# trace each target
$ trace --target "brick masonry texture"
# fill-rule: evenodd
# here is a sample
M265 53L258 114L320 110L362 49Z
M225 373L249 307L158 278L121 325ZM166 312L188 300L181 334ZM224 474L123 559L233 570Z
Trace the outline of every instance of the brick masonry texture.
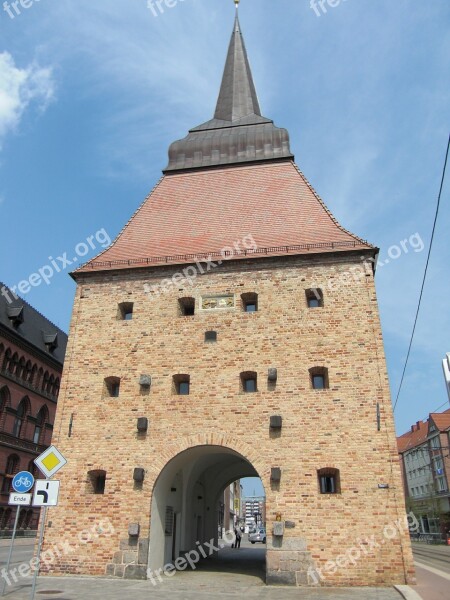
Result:
M372 535L380 546L352 564L328 573L321 585L389 585L415 581L409 538L403 530L391 540L385 539L384 528L405 517L405 509L373 274L369 268L362 274L360 254L350 253L231 261L197 278L193 286L179 284L156 298L145 293L144 284L154 285L177 271L177 266L79 275L53 442L70 461L57 477L61 482L60 505L51 509L44 548L49 550L63 539L74 540L101 519L108 519L114 527L114 533L77 546L77 551L50 563L44 571L57 575L70 574L102 575L115 573L114 563L122 567L126 551L136 557L138 548L126 548L129 523L140 523L140 540L149 539L151 495L157 477L168 461L185 449L204 444L229 447L243 455L258 471L267 494L268 579L307 586L306 568L311 565L321 568ZM316 470L326 467L340 469L341 494L320 495ZM199 311L201 296L235 294L236 308ZM309 373L310 367L328 367L330 389L312 390ZM105 495L92 494L86 472L99 468L107 472ZM247 395L240 390L240 372L257 371L259 391ZM177 374L190 374L190 396L172 394L172 377ZM282 542L270 535L277 512L296 526L286 530ZM308 308L304 290L320 286L324 294L324 308ZM258 313L245 313L239 304L241 293L258 293ZM178 299L187 296L196 298L196 314L188 317L179 316ZM104 377L121 377L119 398L104 397ZM118 302L134 302L133 320L117 320ZM283 415L282 434L269 431L270 415ZM143 394L138 381L143 372L152 376L151 392ZM136 420L143 416L149 417L149 431L144 435L137 433ZM133 468L144 467L146 474L142 487L133 482ZM270 484L271 467L281 467L281 483ZM204 343L205 331L218 331L218 343ZM268 368L279 369L275 387L267 381ZM377 431L376 404L381 406L381 431ZM69 423L73 413L72 437L68 437ZM389 489L378 489L378 483L389 483ZM358 278L348 270L359 267Z

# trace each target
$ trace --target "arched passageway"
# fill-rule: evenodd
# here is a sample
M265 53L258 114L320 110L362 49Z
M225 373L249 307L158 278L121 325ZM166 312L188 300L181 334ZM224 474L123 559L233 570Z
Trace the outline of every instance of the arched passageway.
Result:
M167 463L160 473L153 490L151 513L149 558L149 572L154 573L170 564L176 564L176 560L196 551L200 555L204 554L217 557L216 549L224 547L219 553L223 570L233 570L238 564L229 549L230 540L219 540L219 503L223 496L224 489L234 481L247 477L260 477L252 464L242 455L231 448L213 445L202 445L190 448L180 453ZM250 569L257 569L256 563L264 564L264 552L260 546L259 552L255 554L256 562L243 552L239 564L240 569L245 568L246 557Z

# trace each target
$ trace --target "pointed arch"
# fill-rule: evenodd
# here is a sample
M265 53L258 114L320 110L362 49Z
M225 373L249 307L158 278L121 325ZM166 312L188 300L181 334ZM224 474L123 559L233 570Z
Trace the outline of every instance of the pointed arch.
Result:
M16 454L12 454L8 457L6 465L5 472L2 484L1 493L9 493L11 486L11 482L14 476L20 469L20 457Z
M16 376L20 378L21 379L25 379L26 367L26 361L25 357L22 356L20 359L16 369Z
M0 430L4 430L5 423L6 419L6 408L11 406L11 398L9 389L6 385L0 388Z
M47 406L43 405L39 411L37 415L36 423L34 432L33 441L36 444L43 444L45 441L45 426L49 420L49 412Z
M60 379L58 376L55 380L53 388L53 395L57 398L59 394L60 386Z
M48 371L45 371L42 382L41 391L42 391L46 392L48 387L49 378L50 376Z
M37 372L37 374L34 385L37 389L40 389L43 375L44 372L42 367L40 367Z
M10 348L8 348L5 352L3 359L2 368L2 370L7 371L11 370L10 369L10 364L12 353Z
M35 363L32 367L28 380L28 382L32 385L36 386L36 380L38 369L37 365Z
M30 412L30 400L26 395L21 401L18 406L16 412L13 428L12 435L18 438L23 437L25 433L24 431L25 427L26 418Z

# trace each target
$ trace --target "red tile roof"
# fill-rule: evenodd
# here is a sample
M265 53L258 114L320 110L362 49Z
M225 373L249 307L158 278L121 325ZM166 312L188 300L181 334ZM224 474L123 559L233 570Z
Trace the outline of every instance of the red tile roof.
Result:
M422 421L417 424L413 426L413 431L408 432L397 438L398 453L402 453L413 448L425 443L427 439L429 426L428 421Z
M144 266L148 264L185 263L193 262L193 255L216 253L251 234L260 250L251 256L296 254L371 249L375 248L342 228L292 161L283 161L170 174L163 177L110 247L101 254L78 269L76 273Z
M433 420L436 426L440 432L446 432L450 427L450 409L449 409L441 413L433 413L429 415Z

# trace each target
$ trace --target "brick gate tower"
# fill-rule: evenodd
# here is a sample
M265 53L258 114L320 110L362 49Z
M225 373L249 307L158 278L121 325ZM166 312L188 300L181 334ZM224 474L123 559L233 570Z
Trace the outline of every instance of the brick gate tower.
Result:
M144 578L218 536L218 505L226 485L246 476L259 476L265 486L267 523L267 582L300 585L387 585L412 582L413 568L397 454L392 411L374 281L376 248L341 227L293 161L288 133L261 113L239 22L236 17L214 118L195 128L169 148L169 162L160 181L109 248L74 273L77 288L53 442L69 460L61 475L61 504L51 512L44 548L50 551L64 537L72 543L72 553L59 552L46 568L53 574L84 574Z

